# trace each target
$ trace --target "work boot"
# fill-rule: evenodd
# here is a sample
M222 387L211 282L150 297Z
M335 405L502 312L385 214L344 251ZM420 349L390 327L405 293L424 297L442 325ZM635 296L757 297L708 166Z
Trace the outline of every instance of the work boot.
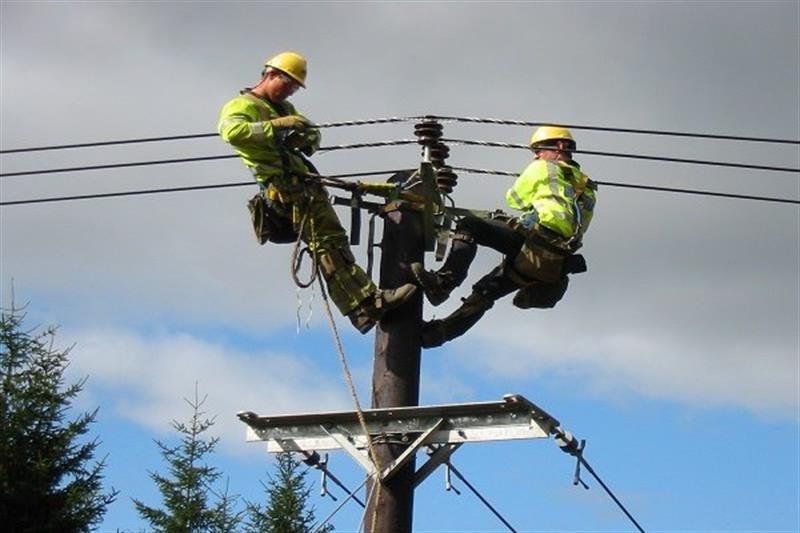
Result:
M453 288L452 284L448 282L447 278L438 272L425 270L424 265L418 262L410 264L411 271L415 278L418 284L422 289L427 299L432 305L437 306L447 300Z
M376 324L376 320L370 316L370 315L364 307L360 306L350 312L346 315L350 320L353 325L361 334L365 334L371 330Z
M421 348L431 348L440 346L447 341L446 334L442 320L435 319L423 324L421 338Z
M446 318L432 320L423 324L421 336L421 347L426 348L437 347L464 334L480 320L487 310L493 307L494 301L480 293L474 292L469 296L463 299L463 304Z
M408 283L394 289L382 289L378 291L374 299L374 306L377 312L376 320L380 320L386 313L400 306L411 298L416 292L417 288L413 283Z
M395 289L386 289L378 290L374 296L370 297L346 315L353 325L360 333L365 334L370 331L383 316L390 311L398 307L407 301L416 293L417 287L410 283L401 286Z

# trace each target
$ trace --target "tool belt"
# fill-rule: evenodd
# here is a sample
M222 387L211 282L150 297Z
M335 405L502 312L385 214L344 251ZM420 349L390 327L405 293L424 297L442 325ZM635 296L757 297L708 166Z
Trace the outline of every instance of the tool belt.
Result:
M525 241L519 253L508 265L507 271L512 280L524 287L536 282L555 283L568 273L576 273L586 271L586 266L582 256L572 255L580 246L580 242L570 243L561 235L539 224L535 224L529 229L521 225L515 218L508 225L525 236Z
M279 244L295 242L298 238L292 219L276 207L275 203L267 197L266 191L261 191L248 201L248 209L250 213L253 229L257 240L261 246L268 241Z

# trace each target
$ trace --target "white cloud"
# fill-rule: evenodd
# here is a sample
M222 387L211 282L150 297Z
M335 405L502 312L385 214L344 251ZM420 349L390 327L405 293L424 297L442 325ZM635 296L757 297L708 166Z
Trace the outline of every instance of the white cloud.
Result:
M254 46L263 6L51 4L3 4L3 147L213 130L220 104L251 80L270 50L299 48L311 59L310 88L295 96L299 107L321 121L413 114L420 112L775 136L798 135L796 5L772 3L767 10L745 5L720 13L713 4L698 6L691 17L669 6L642 6L634 10L535 4L465 5L455 10L440 4L317 6L281 4L287 21ZM800 212L795 207L603 188L585 250L591 272L575 279L566 300L553 312L521 312L499 304L470 336L492 342L492 369L504 375L532 376L543 370L587 372L587 381L608 389L620 387L702 405L724 402L762 412L785 411L796 405ZM252 189L233 190L6 208L0 210L3 289L14 276L20 294L50 308L56 323L70 316L73 324L177 324L187 330L207 324L266 335L295 321L295 291L289 276L289 246L257 246L249 230L245 202ZM1 180L4 199L250 179L238 160L217 163ZM787 196L799 192L795 177L685 165L654 165L619 159L585 157L584 167L595 179ZM200 344L189 356L189 340L173 347L178 355L155 360L150 353L168 350L166 339L133 336L136 358L103 371L111 378L116 367L136 376L140 362L178 380L174 359L186 366L203 357L179 393L145 382L161 383L157 375L146 374L129 412L189 394L194 380L210 378L203 367L237 382L222 360L229 347ZM578 131L579 141L587 148L797 166L797 150ZM217 138L206 141L3 157L3 170L231 152ZM316 158L325 172L414 166L418 148L333 153ZM502 194L510 179L462 175L454 197L461 207L501 208ZM521 170L529 156L526 152L453 146L451 164L505 170ZM410 137L410 124L394 127L344 128L323 132L333 143ZM530 129L447 124L451 137L524 142ZM558 57L542 52L529 42L531 13L539 20L564 20L582 37L565 43L560 24L535 24L537 42L560 42ZM435 389L469 392L444 370L428 379ZM257 356L233 351L230 367L262 364ZM497 260L483 254L473 268L470 282ZM52 80L58 83L59 113L42 104L52 99ZM330 46L330 27L338 28L337 46ZM565 345L552 338L555 331L572 341ZM364 265L364 247L354 250ZM134 350L121 341L115 349ZM616 31L623 19L627 32Z
M234 415L240 411L252 411L262 414L275 414L352 409L340 380L332 380L306 359L289 353L239 350L203 340L184 333L146 335L119 329L91 329L69 333L80 340L71 354L71 371L79 375L88 375L87 391L93 399L108 398L110 408L116 415L141 425L158 434L168 431L170 420L187 420L190 411L183 399L193 400L196 383L201 397L209 397L203 408L208 417L216 417L213 433L224 436L220 444L228 451L240 452L244 450L245 426Z

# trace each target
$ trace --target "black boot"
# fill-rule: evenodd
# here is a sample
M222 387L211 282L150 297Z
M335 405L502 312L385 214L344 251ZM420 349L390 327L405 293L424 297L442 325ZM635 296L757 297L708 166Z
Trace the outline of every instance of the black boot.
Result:
M464 303L446 318L427 322L423 326L421 344L423 348L430 348L440 346L446 342L464 334L481 319L485 312L493 306L494 301L477 292L473 292L470 296L464 299Z
M410 265L411 272L430 303L435 306L440 304L447 300L450 294L456 285L452 283L452 278L444 274L434 271L427 271L422 263L416 262Z
M413 275L429 301L432 305L436 306L447 300L451 292L463 282L467 275L468 270L476 254L477 246L469 232L457 232L453 237L451 249L443 266L437 271L427 271L422 263L412 263L410 267Z
M360 333L364 334L370 331L380 319L390 311L400 306L413 297L418 287L410 283L408 283L394 289L382 289L377 291L375 295L369 298L363 302L357 307L347 314L352 323Z

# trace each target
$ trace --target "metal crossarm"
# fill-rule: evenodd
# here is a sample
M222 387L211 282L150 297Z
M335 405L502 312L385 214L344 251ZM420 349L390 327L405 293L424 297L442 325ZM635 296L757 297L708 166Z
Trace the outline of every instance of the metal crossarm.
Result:
M428 433L421 445L447 444L519 439L548 438L559 425L557 420L521 395L510 394L500 401L429 406L373 409L363 411L369 433L374 437L382 435L401 435L412 441L420 435ZM239 412L238 417L247 424L247 441L265 441L269 452L335 450L348 448L362 451L366 449L366 439L354 411L312 414L262 416L249 412Z

